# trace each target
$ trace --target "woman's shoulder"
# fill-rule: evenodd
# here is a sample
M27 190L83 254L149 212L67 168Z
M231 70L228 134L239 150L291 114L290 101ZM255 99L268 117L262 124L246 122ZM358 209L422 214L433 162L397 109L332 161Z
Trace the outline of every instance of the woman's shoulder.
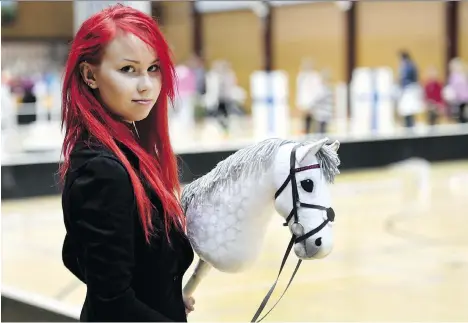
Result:
M68 176L73 183L78 177L83 178L91 178L98 181L105 181L108 183L130 184L130 177L124 165L113 151L96 141L90 140L78 141L73 148L70 157L70 166L68 172Z
M123 164L114 154L107 149L102 147L90 147L89 145L77 146L70 157L70 167L67 172L65 184L62 194L65 200L69 201L73 200L75 206L85 202L89 204L98 205L107 208L114 204L121 205L122 209L133 206L133 189L130 176Z
M82 140L77 142L74 146L71 152L70 157L70 163L71 169L76 170L85 166L98 163L109 160L113 163L117 163L122 164L116 155L108 148L96 141L86 140L87 141Z

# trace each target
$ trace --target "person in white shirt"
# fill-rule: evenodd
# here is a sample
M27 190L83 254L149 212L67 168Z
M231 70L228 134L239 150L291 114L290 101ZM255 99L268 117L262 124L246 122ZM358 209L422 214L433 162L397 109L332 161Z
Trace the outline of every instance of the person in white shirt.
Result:
M301 68L297 76L297 80L296 103L297 108L304 112L304 120L305 126L304 130L306 134L310 133L312 129L311 129L313 118L312 112L317 101L320 91L321 77L319 72L314 69L312 61L309 59L304 59L301 65Z

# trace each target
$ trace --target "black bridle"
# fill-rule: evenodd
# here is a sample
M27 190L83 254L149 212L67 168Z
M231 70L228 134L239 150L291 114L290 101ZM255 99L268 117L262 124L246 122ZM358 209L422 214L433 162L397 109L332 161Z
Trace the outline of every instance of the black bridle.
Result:
M291 181L293 207L284 224L286 227L294 216L294 221L291 226L292 236L287 248L281 264L279 272L276 280L263 300L251 321L251 322L255 322L262 312L275 288L284 266L291 250L294 244L303 242L308 238L312 236L321 230L330 222L334 222L335 215L334 210L330 207L326 207L318 205L304 203L300 202L296 179L296 173L312 169L319 169L321 164L314 164L298 168L295 167L296 157L296 150L303 144L298 144L292 149L290 157L290 171L288 176L284 182L275 194L275 198L276 200ZM327 211L327 219L319 226L305 234L303 226L299 223L298 210L301 207ZM262 321L273 309L277 305L284 295L292 282L302 262L301 258L299 259L294 271L284 291L278 300L274 305L258 322Z

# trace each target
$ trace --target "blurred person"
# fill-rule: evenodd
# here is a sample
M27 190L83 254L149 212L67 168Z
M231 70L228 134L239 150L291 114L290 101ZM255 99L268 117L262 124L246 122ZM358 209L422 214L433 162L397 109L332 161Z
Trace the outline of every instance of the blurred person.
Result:
M206 115L206 105L204 101L204 96L206 93L206 71L202 59L198 55L194 54L189 58L187 65L191 70L195 77L196 91L194 99L194 103L195 117L196 122L202 121Z
M10 70L1 70L1 90L0 88L1 95L1 129L4 130L10 130L16 128L17 108L17 104L16 99L12 91L11 86L11 82L12 78ZM5 135L6 134L2 133L2 150L5 145Z
M467 111L466 107L468 104L468 76L465 65L459 58L455 58L450 61L449 65L450 75L449 73L448 86L453 92L453 102L457 108L458 115L458 119L460 123L467 123Z
M312 130L313 114L314 105L316 104L318 96L320 91L321 77L320 73L314 69L312 61L308 59L304 59L301 65L301 68L298 74L297 79L296 105L300 110L304 112L304 128L305 134L309 134Z
M432 66L427 73L427 77L424 83L424 97L427 109L428 117L428 122L431 126L436 124L438 120L444 113L444 101L442 95L443 85L441 81L439 80L437 70Z
M237 79L228 62L219 60L214 62L211 70L207 76L209 78L208 85L209 96L211 97L211 101L215 108L215 114L226 135L229 130L229 110L232 103L233 105L233 95L235 88L236 90Z
M22 83L23 89L23 94L21 102L24 103L36 103L37 98L34 92L34 82L28 79L27 80L23 80L23 85Z
M66 233L62 254L64 265L86 285L87 291L80 317L80 321L186 321L188 313L193 310L194 299L182 296L182 277L193 261L194 254L185 232L185 219L180 204L180 189L176 159L169 140L167 103L174 98L175 73L167 43L155 21L149 16L133 8L118 4L111 6L87 19L79 29L72 43L65 69L62 104L65 138L62 149L64 161L59 171L63 182L62 204Z
M184 64L180 64L176 66L175 72L176 70L177 87L178 91L176 97L175 103L176 117L184 129L189 131L194 128L195 124L195 106L197 93L196 84L196 77L194 71Z
M202 60L198 55L194 54L188 59L187 65L193 72L195 76L196 81L196 85L197 91L199 95L202 95L206 93L206 73L204 65Z
M331 83L331 76L329 70L325 69L320 72L320 83L319 81L315 102L313 106L312 111L313 117L317 124L318 128L318 133L323 134L327 133L328 125L332 119L333 115L334 98L334 94L333 87Z
M416 65L408 52L401 50L399 54L400 58L399 76L400 98L398 104L398 112L400 116L404 118L404 123L405 127L410 128L414 127L415 123L415 116L421 109L421 89L418 83L419 79L418 70Z

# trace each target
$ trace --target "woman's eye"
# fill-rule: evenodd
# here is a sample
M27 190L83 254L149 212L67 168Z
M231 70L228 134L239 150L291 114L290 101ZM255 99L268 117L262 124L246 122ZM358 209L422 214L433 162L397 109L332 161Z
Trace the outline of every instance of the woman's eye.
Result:
M314 185L313 181L311 179L307 179L302 181L301 182L301 187L307 192L311 193L313 191Z
M136 70L131 66L126 66L120 69L122 72L127 72L125 73L129 72L133 72Z
M149 72L156 72L160 70L160 66L158 65L154 65L149 68Z

